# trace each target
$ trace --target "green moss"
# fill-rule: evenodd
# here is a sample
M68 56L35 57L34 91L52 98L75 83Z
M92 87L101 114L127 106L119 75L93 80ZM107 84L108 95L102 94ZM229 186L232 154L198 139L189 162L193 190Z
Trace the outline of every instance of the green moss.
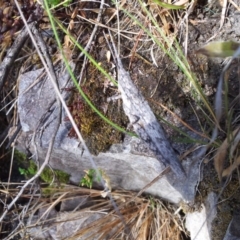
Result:
M41 189L42 191L43 196L46 197L53 196L55 194L60 192L63 187L58 185L59 186L50 185L52 186L45 187Z
M69 174L66 173L60 170L52 170L49 168L45 168L41 175L40 176L43 181L50 184L53 180L55 176L55 180L57 180L57 182L62 183L68 183L69 181L69 176L70 178Z
M19 164L24 164L25 163L27 158L26 154L19 151L15 149L14 152L14 159L16 159Z
M70 111L79 129L82 134L91 153L96 155L100 152L104 152L108 150L111 145L116 144L121 142L123 138L123 133L118 131L115 129L105 121L99 117L97 113L92 110L80 95L74 88L72 91L72 95L69 100L68 105ZM113 96L117 95L117 88L112 87L110 86L106 87L106 82L104 82L104 75L103 77L99 71L96 75L96 70L94 66L90 64L89 69L89 80L80 86L84 92L97 109L99 109L105 116L107 118L122 128L126 128L128 123L128 119L124 113L121 101L113 101L107 102L107 98ZM69 132L69 137L77 137L77 136L73 128ZM105 64L104 68L108 69L107 63L101 62L102 66Z
M85 170L85 174L86 173L84 177L81 180L79 184L79 186L86 186L86 187L91 189L93 184L93 182L95 178L96 173L95 169L88 169L90 170Z
M68 183L70 175L60 170L53 170L48 167L46 167L41 174L40 177L43 182L50 184L53 182L64 183ZM29 178L33 176L37 173L37 166L33 160L30 160L28 163L28 167L26 168L19 168L19 172L27 178Z

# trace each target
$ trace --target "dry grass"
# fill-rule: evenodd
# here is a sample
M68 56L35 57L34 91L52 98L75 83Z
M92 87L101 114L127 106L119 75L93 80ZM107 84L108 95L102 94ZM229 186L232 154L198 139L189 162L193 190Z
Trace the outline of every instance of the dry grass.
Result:
M164 203L158 199L139 197L134 197L135 193L128 191L115 191L111 193L126 224L125 226L120 216L115 211L110 200L101 197L101 190L91 190L67 185L60 188L49 188L46 192L46 188L42 188L42 192L52 193L50 195L42 194L40 198L39 190L34 186L30 189L26 189L26 192L15 206L7 215L5 225L5 230L11 230L7 234L6 240L16 236L31 236L35 239L44 233L47 234L51 229L52 233L57 229L65 229L67 224L71 224L71 230L66 233L58 232L62 236L61 239L139 239L143 240L148 239L165 240L169 239L180 240L185 233L183 221L179 215L174 215L175 208L172 205ZM1 200L5 197L11 198L17 193L16 189L12 188L12 190L7 191L1 191ZM82 224L82 227L77 226L79 218L86 218L86 216L96 220ZM62 205L72 207L67 213ZM73 200L75 200L79 203L74 207ZM21 206L20 202L27 202L27 204ZM55 211L57 205L58 207L58 212ZM2 235L4 232L4 228L2 228Z

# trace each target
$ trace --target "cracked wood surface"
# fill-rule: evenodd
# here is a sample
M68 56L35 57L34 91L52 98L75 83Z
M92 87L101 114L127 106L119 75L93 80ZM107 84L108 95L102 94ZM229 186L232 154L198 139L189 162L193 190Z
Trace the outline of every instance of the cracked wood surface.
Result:
M114 54L117 62L118 74L118 87L122 97L123 106L125 113L128 117L130 122L138 136L148 145L149 149L153 151L158 161L162 162L166 166L170 166L171 170L180 178L184 178L186 176L183 168L179 160L166 137L163 129L160 125L152 111L148 103L134 84L131 79L129 74L123 67L121 60L112 41L113 45Z

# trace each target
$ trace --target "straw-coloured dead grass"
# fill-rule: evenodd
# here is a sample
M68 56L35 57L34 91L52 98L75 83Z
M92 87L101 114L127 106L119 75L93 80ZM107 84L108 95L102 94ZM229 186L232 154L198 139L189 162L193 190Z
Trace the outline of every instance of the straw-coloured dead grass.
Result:
M67 185L60 188L41 188L43 195L35 193L28 193L23 196L22 201L25 205L16 204L15 208L10 211L6 219L11 219L4 228L10 230L7 234L7 240L14 236L30 236L34 238L43 239L51 233L51 240L55 236L61 236L61 239L147 239L162 239L166 240L168 239L181 240L185 232L183 221L179 215L174 215L175 208L172 205L163 203L161 200L150 197L136 197L135 192L117 190L112 192L112 196L119 210L118 214L115 210L110 199L101 197L102 191L88 189ZM5 191L1 191L1 199L8 195ZM11 196L16 195L15 191L11 191ZM72 229L68 230L62 231L65 229Z

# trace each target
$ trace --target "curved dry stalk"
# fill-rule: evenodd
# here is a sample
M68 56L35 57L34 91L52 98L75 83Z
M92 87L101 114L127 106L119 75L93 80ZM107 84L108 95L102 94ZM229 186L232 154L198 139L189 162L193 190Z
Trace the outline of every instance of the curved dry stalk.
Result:
M210 139L206 134L199 132L191 127L191 126L181 119L178 115L173 112L168 108L159 102L157 102L151 99L147 99L149 100L156 104L160 106L165 110L167 111L175 118L183 125L190 130L195 133L202 137L207 139L210 140Z
M220 24L219 31L220 31L224 23L226 11L227 11L227 6L228 0L223 0L222 6L222 10Z
M30 183L31 183L37 179L41 174L44 169L47 165L49 161L51 154L55 138L56 134L58 130L59 124L60 126L60 120L62 119L59 119L59 123L56 128L55 131L55 132L50 142L46 157L43 163L35 175L24 184L21 189L17 195L11 202L7 207L7 208L2 215L0 219L0 222L4 219L10 208L11 209L17 201L21 196Z

